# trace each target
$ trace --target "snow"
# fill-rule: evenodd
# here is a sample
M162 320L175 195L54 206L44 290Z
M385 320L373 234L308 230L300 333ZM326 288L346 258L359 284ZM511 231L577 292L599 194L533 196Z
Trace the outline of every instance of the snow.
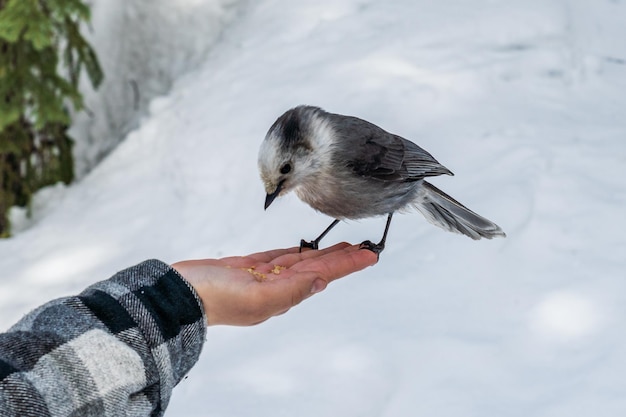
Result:
M269 126L284 110L299 104L314 104L329 111L359 116L418 143L454 172L456 177L435 178L433 183L507 231L508 238L478 242L434 228L417 213L395 216L380 264L336 283L286 314L253 328L210 328L201 361L175 390L167 416L542 416L622 416L626 410L626 344L625 218L626 121L624 117L626 77L626 6L623 1L491 0L460 1L260 0L245 3L213 47L175 80L169 93L150 102L148 115L105 160L79 182L37 199L34 220L12 239L0 242L0 323L4 329L34 307L51 298L72 293L127 266L154 256L168 262L197 257L218 257L292 245L317 235L331 220L288 195L263 212L264 191L256 169L256 151ZM339 224L323 242L378 240L385 218Z
M175 79L201 63L212 45L217 41L223 28L232 20L236 13L238 0L85 0L91 8L92 20L82 32L97 52L106 78L96 92L85 77L80 82L87 111L76 114L69 134L76 139L75 152L75 161L77 176L82 177L113 149L130 131L137 127L141 118L145 116L151 100L169 91Z

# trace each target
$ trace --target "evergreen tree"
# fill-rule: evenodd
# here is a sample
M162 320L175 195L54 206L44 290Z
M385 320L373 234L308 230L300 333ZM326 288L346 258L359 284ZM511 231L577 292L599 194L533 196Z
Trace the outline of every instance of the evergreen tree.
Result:
M8 209L14 205L27 207L34 192L39 188L59 182L70 183L73 177L72 139L66 134L70 121L67 105L71 105L78 110L83 104L78 88L79 76L84 69L95 88L101 83L103 75L95 53L80 33L80 23L89 21L90 15L88 7L80 0L0 0L0 237L9 236L10 228L7 216Z

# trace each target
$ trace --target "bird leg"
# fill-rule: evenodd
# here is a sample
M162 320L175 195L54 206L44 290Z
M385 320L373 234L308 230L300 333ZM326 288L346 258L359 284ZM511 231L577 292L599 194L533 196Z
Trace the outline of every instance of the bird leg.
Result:
M385 246L386 239L389 228L393 214L393 212L389 214L387 220L386 225L381 241L377 244L372 243L369 239L365 241L360 244L360 249L366 249L372 251L378 255L384 250Z
M301 239L300 246L300 251L301 253L303 248L309 248L317 251L319 243L326 234L339 223L340 219L335 219L316 239L309 242L308 242L303 239Z

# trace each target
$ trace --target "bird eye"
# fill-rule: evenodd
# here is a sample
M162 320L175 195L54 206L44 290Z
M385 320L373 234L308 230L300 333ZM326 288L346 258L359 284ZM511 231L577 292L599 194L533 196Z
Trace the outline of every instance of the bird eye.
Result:
M292 168L290 163L285 163L280 169L280 173L282 174L286 174L290 172Z

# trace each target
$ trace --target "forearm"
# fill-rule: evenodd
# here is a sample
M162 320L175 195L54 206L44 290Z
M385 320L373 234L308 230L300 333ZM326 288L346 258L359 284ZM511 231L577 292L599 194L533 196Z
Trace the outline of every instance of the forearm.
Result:
M205 338L206 322L200 302L191 286L166 264L152 260L122 271L108 280L96 283L77 296L55 300L31 312L6 333L0 335L0 409L8 415L65 415L73 412L77 415L161 415L168 403L172 390L198 359Z

